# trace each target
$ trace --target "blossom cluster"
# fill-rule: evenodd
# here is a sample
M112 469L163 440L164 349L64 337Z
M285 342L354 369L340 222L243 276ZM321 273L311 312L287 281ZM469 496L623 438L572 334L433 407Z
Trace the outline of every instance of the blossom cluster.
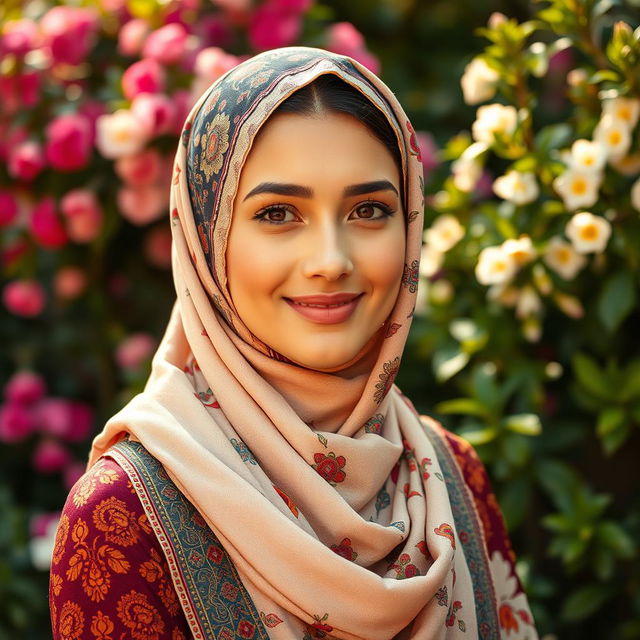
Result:
M451 175L441 191L431 197L436 214L424 235L422 274L430 283L431 292L444 279L448 267L461 266L462 257L475 254L473 269L477 282L487 287L487 299L514 310L527 340L538 341L541 336L546 297L571 318L583 317L585 310L573 282L589 265L602 270L608 247L625 241L615 238L623 219L640 212L640 97L619 86L596 93L584 68L564 69L568 95L577 94L583 97L578 126L561 123L535 134L535 102L525 88L527 74L541 77L554 72L555 56L571 64L573 59L567 41L560 39L557 54L548 53L543 63L538 59L547 49L538 41L525 48L527 31L515 60L495 58L491 48L467 64L460 82L465 103L478 106L468 137L460 136L452 142ZM499 42L502 34L518 34L517 27L499 14L492 15L487 32L489 39ZM445 255L464 239L464 248L447 262ZM492 100L499 91L507 97L506 103L479 104ZM611 197L617 190L621 197Z
M74 463L69 444L80 442L87 438L93 426L94 418L92 409L85 403L48 395L44 380L39 374L29 371L19 371L13 375L3 390L4 401L0 407L0 442L7 444L15 444L34 437L37 441L33 450L31 462L37 472L45 474L60 472L64 474L65 485L70 488L85 469L83 464Z

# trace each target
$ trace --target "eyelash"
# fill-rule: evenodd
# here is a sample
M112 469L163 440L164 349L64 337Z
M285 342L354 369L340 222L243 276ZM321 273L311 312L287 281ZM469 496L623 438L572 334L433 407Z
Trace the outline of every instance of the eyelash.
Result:
M262 209L254 215L254 219L261 223L276 225L286 224L289 221L279 221L269 220L267 216L272 212L284 210L295 215L295 209L289 205L283 204L273 204ZM355 206L352 212L364 206L373 206L379 208L383 215L372 220L378 220L388 218L395 214L395 210L381 202L373 200L366 200ZM369 220L369 218L359 218L362 220Z

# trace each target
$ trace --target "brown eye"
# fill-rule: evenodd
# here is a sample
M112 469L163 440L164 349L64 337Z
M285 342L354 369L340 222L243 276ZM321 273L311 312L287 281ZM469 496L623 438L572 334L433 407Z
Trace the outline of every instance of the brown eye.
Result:
M382 220L393 215L393 211L385 204L378 202L365 202L358 205L352 212L350 216L351 219L362 220Z
M289 207L280 205L274 205L269 207L268 207L259 212L254 216L259 222L277 225L295 221L296 219L296 214Z

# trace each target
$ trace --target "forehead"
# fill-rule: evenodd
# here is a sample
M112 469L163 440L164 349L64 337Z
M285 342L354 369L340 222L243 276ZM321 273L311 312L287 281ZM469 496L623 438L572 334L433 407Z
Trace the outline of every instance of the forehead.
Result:
M392 153L369 129L353 116L341 113L328 113L308 115L296 114L276 114L267 120L256 137L245 161L240 178L239 192L249 189L255 180L302 180L306 182L328 178L340 182L384 177L393 181L399 188L399 172Z

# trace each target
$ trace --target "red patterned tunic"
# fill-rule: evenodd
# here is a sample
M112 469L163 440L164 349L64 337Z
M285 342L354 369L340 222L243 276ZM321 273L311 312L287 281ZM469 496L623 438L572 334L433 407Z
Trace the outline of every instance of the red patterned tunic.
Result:
M164 556L149 525L141 504L125 473L117 463L110 459L101 459L72 489L63 510L54 549L50 581L50 604L54 640L186 640L192 636L178 601Z

